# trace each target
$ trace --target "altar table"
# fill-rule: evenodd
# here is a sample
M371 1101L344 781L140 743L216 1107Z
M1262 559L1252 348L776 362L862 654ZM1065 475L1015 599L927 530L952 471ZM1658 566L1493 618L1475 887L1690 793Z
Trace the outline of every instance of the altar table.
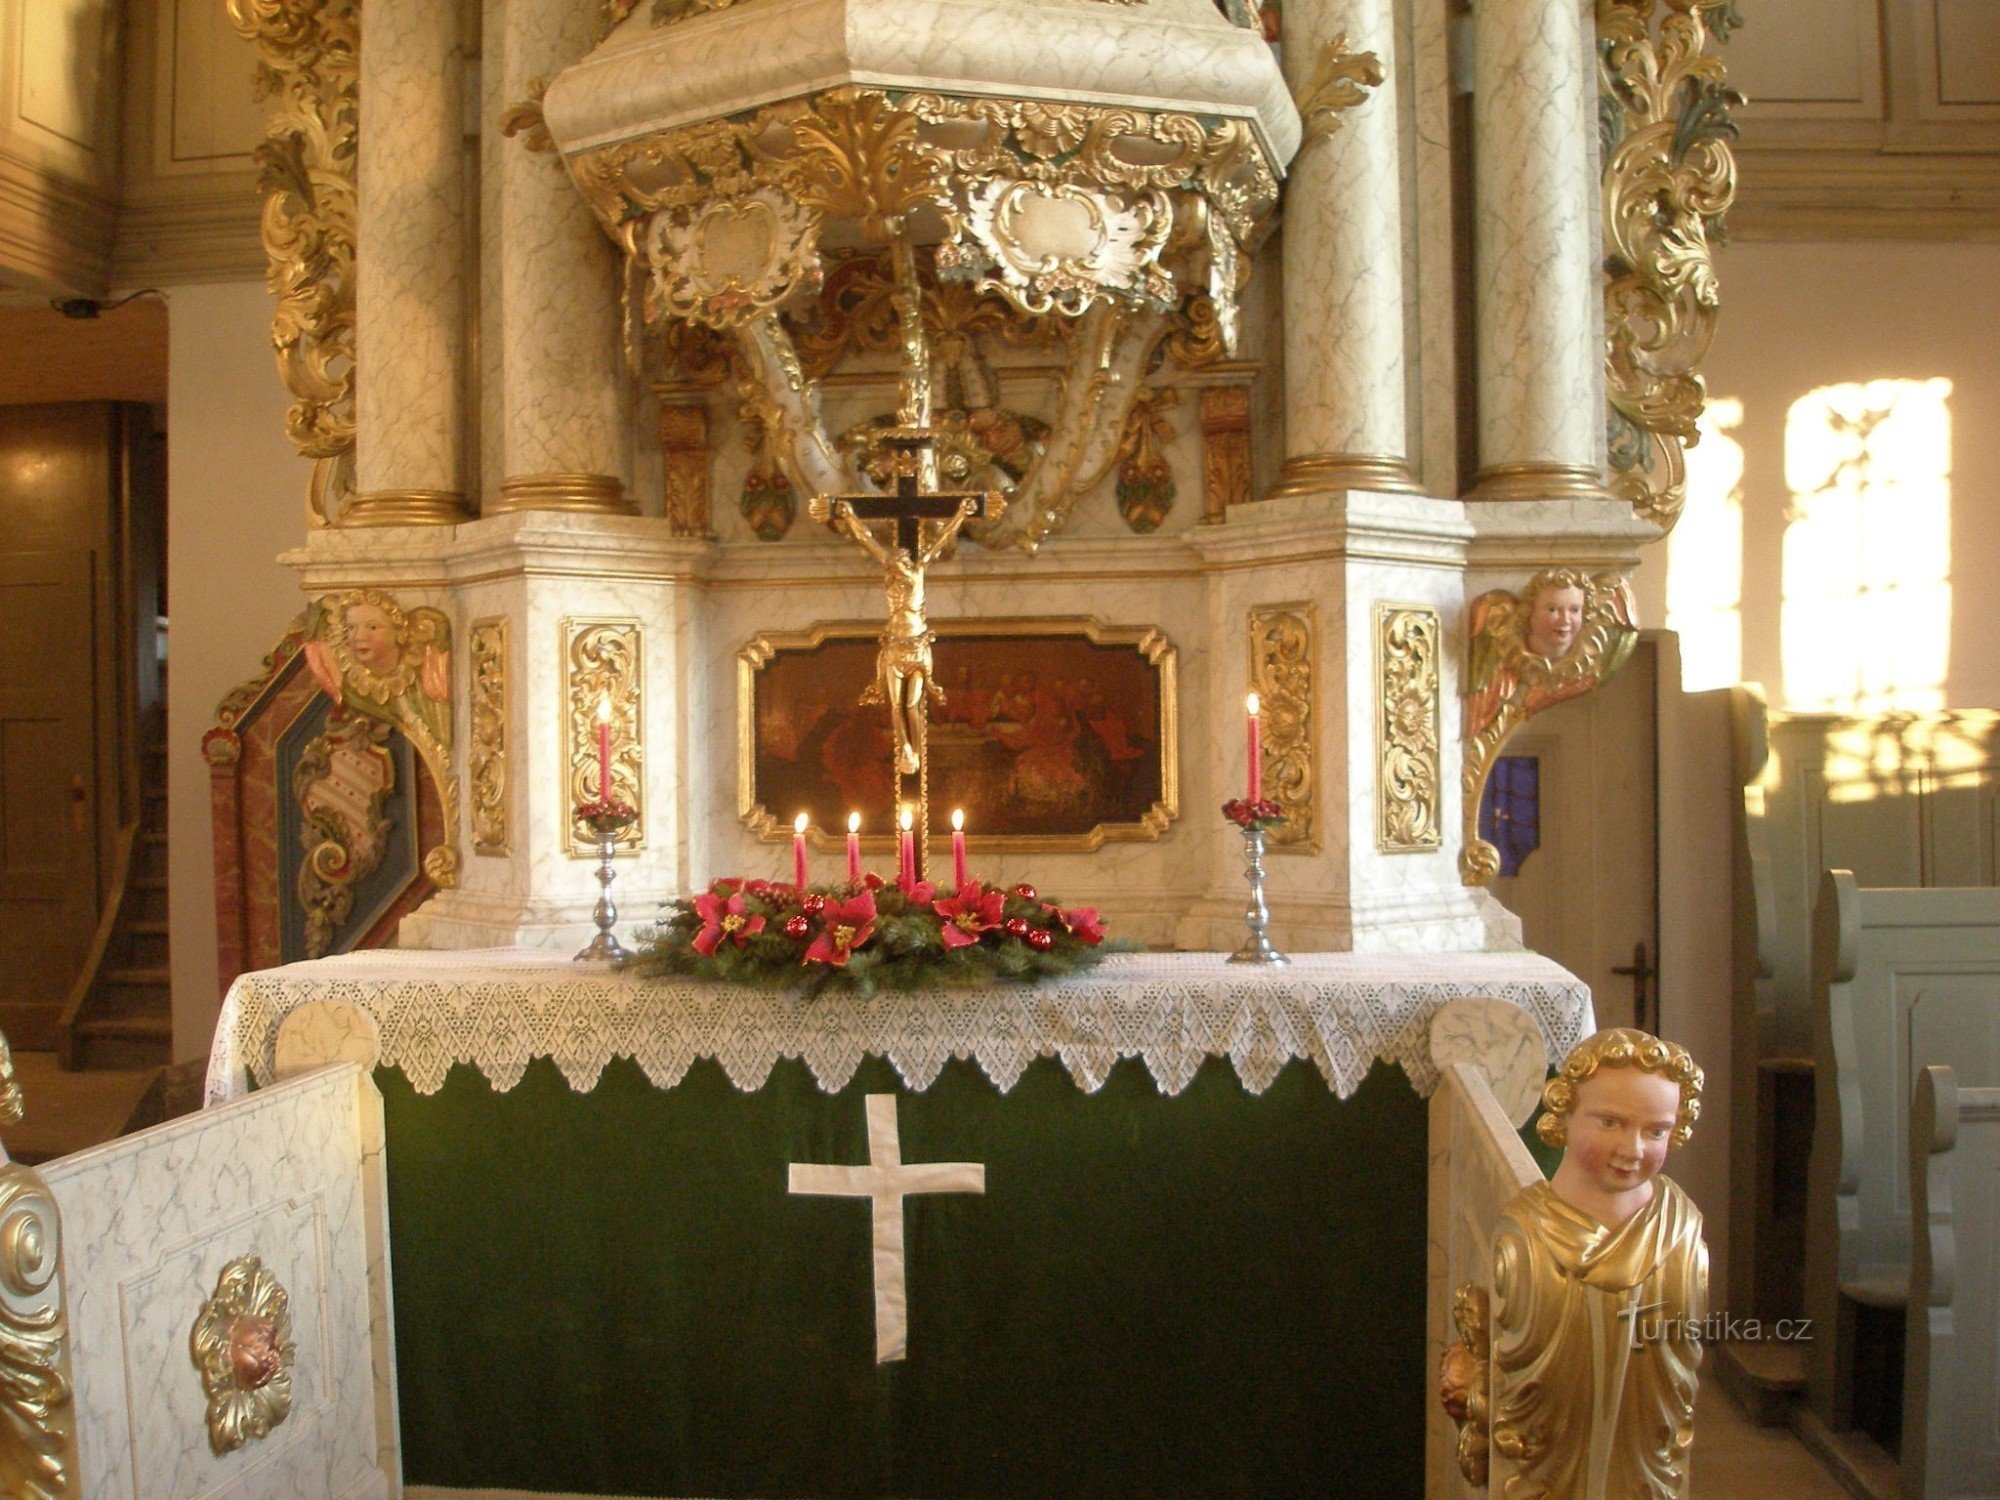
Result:
M328 1055L372 1058L385 1103L397 1357L405 1474L410 1483L629 1495L1116 1496L1408 1496L1422 1492L1426 1141L1429 1019L1446 1000L1477 994L1521 1005L1557 1060L1593 1026L1587 988L1537 955L1306 955L1282 971L1230 967L1213 955L1136 954L1048 985L820 999L618 975L523 953L376 952L242 976L228 995L210 1063L209 1097L222 1099Z

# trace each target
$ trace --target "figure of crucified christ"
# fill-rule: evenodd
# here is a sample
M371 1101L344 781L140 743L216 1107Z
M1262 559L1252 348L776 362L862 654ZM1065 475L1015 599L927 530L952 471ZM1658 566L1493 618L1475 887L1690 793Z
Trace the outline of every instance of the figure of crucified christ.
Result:
M924 571L942 555L968 519L978 515L982 496L967 495L950 516L937 523L931 541L919 544L914 556L909 548L879 541L869 523L856 516L849 501L815 497L808 506L812 519L824 523L830 513L835 525L863 547L883 569L887 616L880 642L876 679L859 700L866 705L886 703L891 713L897 772L912 776L920 770L919 724L927 699L942 704L945 694L933 679L932 635L926 615Z

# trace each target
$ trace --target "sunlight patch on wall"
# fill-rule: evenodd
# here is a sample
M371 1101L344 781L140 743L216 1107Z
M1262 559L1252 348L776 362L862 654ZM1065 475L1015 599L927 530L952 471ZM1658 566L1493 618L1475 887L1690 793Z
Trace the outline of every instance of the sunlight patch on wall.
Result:
M1686 451L1687 483L1685 507L1668 541L1667 626L1680 636L1683 689L1692 692L1734 685L1740 680L1742 668L1741 598L1743 567L1742 481L1745 465L1744 450L1733 434L1744 419L1743 401L1735 398L1711 398L1698 421L1700 440Z
M1783 548L1781 642L1784 703L1789 709L1864 713L1933 710L1943 707L1951 624L1951 381L1935 378L1828 385L1801 397L1788 412L1785 442L1786 477L1791 496Z

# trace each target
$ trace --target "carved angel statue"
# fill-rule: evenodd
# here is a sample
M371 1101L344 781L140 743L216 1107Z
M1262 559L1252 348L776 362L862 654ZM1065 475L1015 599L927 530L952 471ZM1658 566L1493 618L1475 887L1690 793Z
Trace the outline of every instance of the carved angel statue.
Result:
M1635 609L1628 581L1611 574L1592 576L1576 569L1559 568L1537 574L1519 596L1498 589L1477 597L1470 609L1467 736L1476 736L1494 722L1504 704L1514 703L1519 720L1587 691L1621 665L1636 638Z
M1699 1110L1704 1074L1682 1047L1633 1029L1601 1030L1576 1047L1544 1089L1539 1134L1565 1152L1553 1179L1523 1189L1503 1211L1494 1236L1489 1413L1497 1481L1511 1500L1687 1496L1702 1322L1707 1312L1708 1263L1700 1210L1662 1170L1669 1152L1688 1141Z
M887 703L891 713L897 772L912 776L920 770L918 723L926 701L943 704L944 693L934 680L932 646L934 637L928 625L925 597L925 571L944 553L966 522L979 514L979 497L965 496L947 519L932 523L932 537L915 551L878 540L869 523L856 516L850 503L816 495L809 503L809 516L824 525L828 520L862 546L883 569L887 615L880 641L876 678L859 700L864 705ZM998 515L997 496L985 498L988 518Z

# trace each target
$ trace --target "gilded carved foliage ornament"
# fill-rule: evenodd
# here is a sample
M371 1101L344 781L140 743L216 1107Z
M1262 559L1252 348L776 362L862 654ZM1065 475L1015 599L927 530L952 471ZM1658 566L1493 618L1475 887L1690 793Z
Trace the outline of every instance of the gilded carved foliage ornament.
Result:
M79 1469L68 1327L62 1278L62 1230L58 1205L37 1172L8 1160L0 1150L0 1494L25 1500L72 1500L83 1493ZM23 1118L23 1102L6 1041L0 1037L0 1124L16 1124Z
M620 854L640 848L645 834L644 750L641 732L643 633L638 620L569 619L561 623L565 670L565 736L569 806L602 801L621 801L639 814L617 840ZM597 858L601 848L600 835L588 824L572 817L566 847L573 858ZM609 705L610 787L600 783L597 732L600 710Z
M458 782L452 768L451 625L442 611L424 605L405 610L392 596L375 589L359 589L318 597L307 611L304 655L322 689L338 705L358 715L379 720L403 732L422 759L439 793L444 821L443 840L424 857L425 875L440 889L456 886L458 869Z
M1671 529L1685 501L1685 447L1694 444L1706 391L1695 369L1709 348L1720 303L1711 250L1736 193L1736 168L1730 144L1738 134L1730 112L1744 97L1727 84L1722 60L1703 51L1711 29L1722 39L1737 21L1731 0L1597 0L1604 203L1607 421L1614 492L1646 518ZM1664 3L1656 35L1653 19Z
M307 512L312 525L326 526L353 489L356 200L355 187L359 117L359 0L226 0L234 29L259 47L259 86L278 106L257 156L263 200L262 237L269 263L267 282L277 301L271 338L281 376L295 399L287 413L286 430L302 455L315 460Z
M1439 1376L1439 1403L1460 1429L1455 1454L1461 1475L1473 1488L1485 1488L1489 1475L1491 1340L1490 1294L1483 1285L1469 1280L1458 1288L1453 1299L1453 1321L1460 1340L1443 1351Z
M296 1359L287 1292L256 1255L244 1255L222 1268L215 1292L201 1307L190 1332L190 1351L208 1399L206 1416L211 1450L219 1457L267 1436L290 1415L293 1398L293 1372Z
M1375 612L1378 689L1378 849L1386 853L1430 852L1442 847L1440 691L1442 620L1431 607L1377 603Z
M1382 84L1386 75L1379 58L1373 51L1351 52L1346 33L1341 32L1323 44L1314 64L1312 73L1295 97L1304 127L1298 157L1315 145L1340 129L1342 113L1365 102L1369 90Z
M470 655L469 690L470 741L467 762L474 853L485 855L506 855L510 847L507 812L508 768L507 723L509 682L508 620L497 615L472 622L468 635Z
M1499 851L1478 834L1479 809L1487 776L1506 741L1523 722L1547 708L1589 692L1624 664L1637 641L1636 609L1629 579L1615 573L1588 574L1569 567L1535 574L1519 595L1498 589L1479 596L1470 606L1462 788L1464 831L1461 874L1467 884L1486 885L1499 873Z
M389 747L389 723L360 715L338 715L305 747L292 771L292 794L300 812L306 845L295 886L304 916L305 957L319 958L331 951L337 934L353 913L357 888L379 867L390 846L393 825L382 813L395 784L395 762Z
M1314 605L1303 603L1254 609L1250 615L1250 681L1259 698L1262 723L1262 777L1266 796L1282 804L1286 817L1266 831L1274 853L1317 853L1320 845L1317 815L1317 721L1315 707L1315 678L1318 662L1318 616Z

